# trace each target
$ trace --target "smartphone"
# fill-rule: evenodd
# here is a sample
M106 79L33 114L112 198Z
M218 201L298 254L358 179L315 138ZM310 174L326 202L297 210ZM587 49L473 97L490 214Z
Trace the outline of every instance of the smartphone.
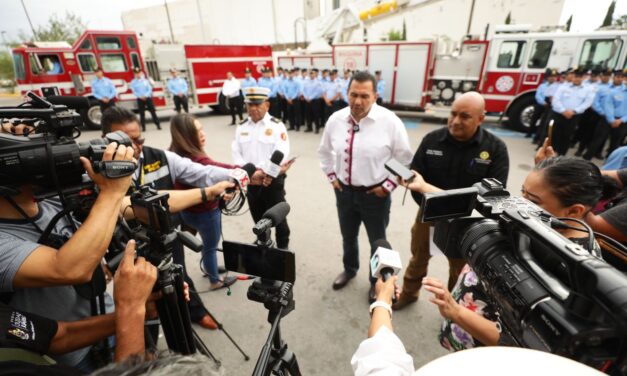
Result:
M287 163L290 164L294 162L298 157L299 159L299 155L297 155L295 156L290 159L289 159Z
M295 279L295 254L291 251L275 248L261 248L256 245L252 244L228 241L223 241L223 252L225 264L225 268L230 271L245 274L252 275L266 279L294 283Z
M415 177L411 170L407 168L395 159L391 159L385 163L385 167L388 171L397 176L410 183Z
M552 136L554 124L554 120L552 119L551 119L548 125L548 142L547 146L552 146Z

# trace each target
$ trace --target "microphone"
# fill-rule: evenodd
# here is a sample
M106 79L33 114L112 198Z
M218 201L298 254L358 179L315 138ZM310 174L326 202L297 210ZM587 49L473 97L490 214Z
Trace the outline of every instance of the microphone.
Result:
M261 220L254 225L253 231L256 235L260 235L271 228L276 226L283 222L290 211L290 205L286 202L281 202L266 211L263 215Z
M372 244L377 247L377 248L370 261L371 273L374 278L382 278L385 282L391 277L398 274L402 268L402 264L399 252L393 250L389 242L384 239L378 239Z
M236 168L230 171L229 176L232 182L236 184L241 190L245 192L247 188L251 181L251 176L256 172L256 167L252 163L248 163L240 168ZM234 188L227 189L227 193L231 193L234 192Z
M279 150L275 150L272 155L270 159L269 163L267 163L263 170L267 175L273 178L277 178L280 172L281 167L281 163L284 157L284 153Z
M56 105L64 105L70 108L78 110L83 109L89 109L89 101L87 97L79 96L49 96L45 98L49 102Z

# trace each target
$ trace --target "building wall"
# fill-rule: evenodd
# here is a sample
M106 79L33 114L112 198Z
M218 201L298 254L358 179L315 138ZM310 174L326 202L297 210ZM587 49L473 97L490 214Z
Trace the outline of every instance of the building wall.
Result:
M181 0L167 2L175 41L184 44L208 43L231 44L270 44L293 43L294 39L294 21L304 15L304 2L291 0L258 0L254 1L236 0L229 1L217 0ZM170 42L171 40L167 17L164 5L158 5L124 12L122 18L124 29L137 31L143 35L143 39L149 40ZM302 28L299 28L299 41L303 39ZM201 15L204 26L204 36L203 34L199 15Z

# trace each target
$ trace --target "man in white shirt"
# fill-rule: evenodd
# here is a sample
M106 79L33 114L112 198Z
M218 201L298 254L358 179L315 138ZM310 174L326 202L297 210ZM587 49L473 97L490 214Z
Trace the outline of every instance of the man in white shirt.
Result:
M358 243L359 226L364 223L371 246L371 255L374 251L373 242L378 239L385 239L389 216L391 201L390 194L397 187L396 178L386 171L384 163L393 158L405 165L409 165L412 158L412 152L409 145L408 136L403 123L394 113L376 104L376 80L369 72L358 72L351 79L348 89L349 106L332 114L326 125L318 151L322 168L335 191L340 227L343 239L343 257L344 271L338 275L333 284L333 289L341 289L355 276L359 268ZM371 285L369 300L373 300L375 279L370 277Z
M248 87L243 90L245 95L249 117L237 127L232 147L233 162L237 165L242 165L250 163L263 170L269 165L272 154L277 150L283 153L282 169L279 175L270 181L266 180L264 186L249 186L247 196L251 214L256 224L267 210L280 202L285 202L285 173L290 163L283 163L288 160L290 148L286 127L280 120L269 115L269 97L270 89L261 87ZM290 230L286 219L276 227L276 247L288 250Z
M241 82L235 78L230 70L227 74L227 80L224 81L222 89L222 93L227 101L232 119L231 125L235 125L236 109L240 121L244 120L242 115L243 111L243 104L241 98Z

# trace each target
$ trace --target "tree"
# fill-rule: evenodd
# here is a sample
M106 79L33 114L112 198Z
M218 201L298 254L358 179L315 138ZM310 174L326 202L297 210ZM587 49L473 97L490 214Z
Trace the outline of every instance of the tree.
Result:
M627 28L627 15L623 15L615 19L614 20L613 24L619 27L623 28Z
M407 40L407 33L406 24L405 20L403 20L402 31L402 40L405 41Z
M566 31L570 31L571 26L573 17L573 15L571 15L567 21L565 27Z
M0 51L0 80L14 80L14 74L12 60L11 55L5 51Z
M403 40L402 37L402 32L394 29L393 29L388 32L388 41L399 41Z
M601 27L609 26L612 25L613 18L613 14L615 9L616 2L617 1L613 0L609 6L606 15L602 24Z
M71 44L74 43L87 27L86 23L78 16L70 12L66 12L64 18L60 18L58 15L54 14L49 18L47 24L36 28L36 40L43 41L66 41ZM31 35L21 31L18 35L21 41L31 40L32 39Z
M511 24L511 11L510 11L507 16L505 20L505 24L507 25Z

